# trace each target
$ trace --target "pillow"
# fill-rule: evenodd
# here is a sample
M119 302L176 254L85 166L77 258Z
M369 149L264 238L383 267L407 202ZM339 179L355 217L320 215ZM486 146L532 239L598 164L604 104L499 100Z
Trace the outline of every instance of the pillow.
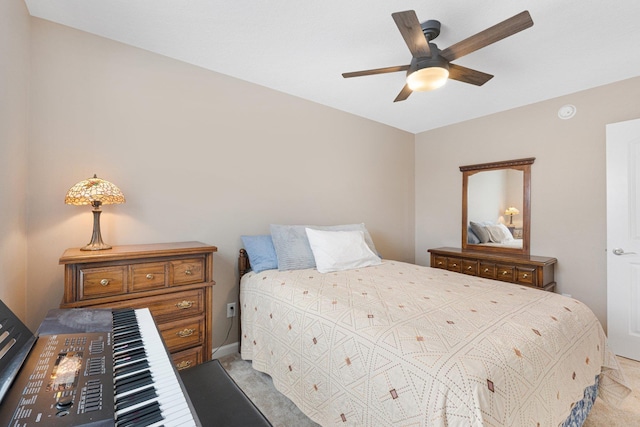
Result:
M253 236L241 236L244 247L248 255L251 268L254 272L258 273L265 270L273 269L277 269L278 263L276 252L270 235L255 235Z
M498 225L503 231L506 236L506 238L505 242L511 241L515 240L511 231L505 224L499 223L498 224Z
M469 226L467 230L467 243L474 244L478 244L480 243L480 239L477 236L473 231L470 226Z
M314 256L309 243L305 228L327 231L363 231L367 245L373 252L377 254L376 250L370 235L363 223L358 224L352 224L331 226L293 225L271 225L270 229L274 247L277 255L278 271L312 268L316 266Z
M360 223L358 224L347 224L343 225L323 226L311 226L307 227L317 230L328 231L362 231L364 235L365 242L371 251L375 254L379 256L379 254L374 244L370 234L366 228L364 223Z
M470 224L471 229L478 238L481 244L482 243L487 243L491 240L489 234L484 225L471 221Z
M502 224L498 224L496 225L490 225L485 227L488 232L490 237L490 241L496 243L505 243L514 239L508 229Z
M282 271L287 270L291 270L313 268L316 264L304 230L304 226L271 225L270 229L273 243L277 256L278 270Z
M318 272L323 273L346 270L381 264L381 260L367 245L364 238L364 232L360 230L352 231L325 231L306 228L305 231L307 235L310 246L312 250Z

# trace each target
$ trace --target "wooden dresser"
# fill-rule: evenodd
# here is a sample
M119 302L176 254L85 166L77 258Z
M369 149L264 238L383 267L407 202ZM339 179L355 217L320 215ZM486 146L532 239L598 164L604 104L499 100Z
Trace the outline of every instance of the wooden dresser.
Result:
M98 251L82 251L78 248L67 249L58 262L64 266L64 296L60 308L149 308L177 368L182 369L210 360L212 352L212 287L215 283L213 279L213 253L217 251L216 247L197 242L115 246L111 249Z
M549 257L518 255L509 255L468 251L464 251L459 248L446 248L429 249L431 267L446 269L450 271L504 281L550 291L554 290L556 283L554 279L554 269L558 259Z

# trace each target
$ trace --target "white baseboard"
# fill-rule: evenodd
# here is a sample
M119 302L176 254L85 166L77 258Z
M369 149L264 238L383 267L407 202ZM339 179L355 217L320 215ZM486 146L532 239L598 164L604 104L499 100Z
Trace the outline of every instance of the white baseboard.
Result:
M218 359L232 354L239 353L239 342L235 342L221 347L216 351L215 347L213 350L214 352L213 357L214 359Z

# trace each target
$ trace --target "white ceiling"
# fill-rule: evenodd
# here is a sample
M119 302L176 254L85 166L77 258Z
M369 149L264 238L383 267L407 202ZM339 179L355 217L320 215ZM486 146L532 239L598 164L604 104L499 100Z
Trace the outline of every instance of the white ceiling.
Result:
M640 0L535 0L424 0L420 1L358 0L261 0L25 0L31 15L131 45L341 110L414 133L420 132L640 75ZM459 59L453 63L496 75L480 88L452 80L437 91L412 94L406 101L394 103L394 99L404 84L405 72L345 79L340 76L342 72L409 64L411 56L392 18L391 12L414 9L420 21L436 19L442 22L441 34L435 41L441 50L524 10L529 10L535 26Z

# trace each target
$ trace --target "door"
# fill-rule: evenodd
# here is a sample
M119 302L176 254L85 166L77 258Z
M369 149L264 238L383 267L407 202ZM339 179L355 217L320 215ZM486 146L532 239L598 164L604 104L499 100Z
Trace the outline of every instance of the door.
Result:
M640 119L630 121L606 125L607 201L607 318L609 345L615 354L640 361Z

